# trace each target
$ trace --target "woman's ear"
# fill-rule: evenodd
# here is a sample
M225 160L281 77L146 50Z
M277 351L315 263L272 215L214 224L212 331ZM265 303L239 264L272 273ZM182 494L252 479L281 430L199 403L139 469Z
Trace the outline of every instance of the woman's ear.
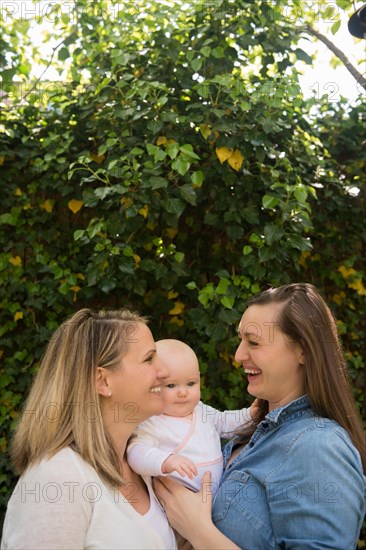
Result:
M101 367L97 367L96 373L96 377L95 381L96 385L96 390L98 394L104 397L110 397L112 394L111 390L109 386L108 376L108 372L107 369Z
M305 361L304 353L302 347L299 347L298 352L298 357L299 365L304 365Z

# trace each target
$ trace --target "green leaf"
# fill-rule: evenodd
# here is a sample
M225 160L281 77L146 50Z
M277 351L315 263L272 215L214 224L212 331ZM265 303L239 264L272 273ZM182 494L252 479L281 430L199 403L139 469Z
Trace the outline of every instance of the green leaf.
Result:
M220 280L218 285L216 291L218 294L226 294L227 290L230 285L231 284L229 280L225 278L220 279Z
M262 199L262 206L267 209L272 209L276 207L279 203L280 202L279 198L271 195L264 195Z
M94 193L99 199L103 200L112 192L112 188L110 187L102 187L95 189Z
M267 243L270 244L280 241L284 234L284 231L282 227L278 225L274 224L267 223L264 228L264 235Z
M234 297L229 296L225 296L220 300L223 306L229 309L232 309L233 305L234 305L235 301Z
M190 163L179 156L177 159L173 161L172 166L173 169L178 172L182 176L186 174L190 167Z
M185 207L183 202L179 199L175 198L167 198L169 199L162 200L161 203L162 207L168 212L180 216L183 211Z
M58 59L62 61L64 61L70 57L69 49L65 47L63 47L59 50L58 55Z
M174 255L174 257L177 262L178 263L182 263L184 259L185 255L184 253L180 252L176 252Z
M85 235L85 231L83 230L75 230L73 236L75 241L79 240Z
M342 22L340 21L342 20L339 20L334 23L333 24L331 27L331 31L333 35L336 34L340 27Z
M137 147L135 147L131 150L130 154L138 156L141 156L144 152L141 148Z
M312 57L303 50L299 48L297 48L294 53L295 53L297 58L302 61L303 61L307 64L311 64L310 65L314 62L313 61Z
M182 152L184 157L188 157L190 159L196 160L200 160L200 158L195 152L194 154L193 148L191 144L186 144L180 147L180 151Z
M185 201L194 206L196 205L196 193L190 184L184 184L186 185L182 185L179 189L181 196Z
M197 187L201 187L202 184L204 180L204 176L203 172L199 170L200 171L193 172L191 175L191 180L193 184Z
M243 248L243 254L246 255L250 255L253 250L253 248L251 246L247 245L246 244Z
M208 46L204 46L206 47L201 48L200 52L201 52L203 56L207 58L209 57L211 52L211 48Z
M144 188L148 186L153 190L164 188L168 187L168 181L165 179L161 177L155 176L151 176L148 181L148 185L144 185Z
M0 224L7 224L15 226L17 225L18 218L15 216L9 213L5 213L0 216Z
M194 71L197 72L201 69L203 62L203 58L196 58L191 61L191 66Z
M186 284L186 288L190 289L188 290L193 290L197 288L196 282L192 281Z
M303 204L305 203L307 198L307 194L306 190L297 188L294 192L294 196L299 203Z
M179 152L180 148L178 144L179 143L169 143L166 148L166 152L167 154L172 160L176 158Z

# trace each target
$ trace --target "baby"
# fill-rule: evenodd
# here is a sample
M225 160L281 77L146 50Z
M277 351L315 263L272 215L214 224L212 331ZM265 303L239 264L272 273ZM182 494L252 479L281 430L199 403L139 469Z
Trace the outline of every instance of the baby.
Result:
M162 415L152 417L139 426L132 437L127 450L128 462L138 474L154 476L170 475L192 490L200 490L202 474L206 471L211 471L211 481L213 493L215 494L222 474L223 463L220 438L230 438L236 429L252 422L253 408L221 412L200 402L200 376L198 360L194 351L182 341L171 339L157 341L157 353L169 369L169 375L160 390L164 406Z

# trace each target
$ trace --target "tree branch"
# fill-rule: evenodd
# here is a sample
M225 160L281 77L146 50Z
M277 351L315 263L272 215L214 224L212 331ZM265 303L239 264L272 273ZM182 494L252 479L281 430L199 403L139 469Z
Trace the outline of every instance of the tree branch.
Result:
M24 96L23 101L33 92L51 65L53 61L55 55L57 51L66 41L67 40L71 38L76 32L74 29L71 34L65 38L59 43L54 47L53 46L51 56L45 68L42 73L36 80L33 85L27 92Z
M335 56L339 58L347 69L361 86L366 90L366 79L354 66L343 52L336 46L325 36L315 29L310 25L306 25L305 30L310 34L316 37L328 47L332 52Z

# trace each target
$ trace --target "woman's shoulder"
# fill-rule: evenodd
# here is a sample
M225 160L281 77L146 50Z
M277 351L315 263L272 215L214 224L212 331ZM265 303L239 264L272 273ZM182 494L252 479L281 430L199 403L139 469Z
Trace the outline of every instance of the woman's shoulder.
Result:
M79 481L93 477L98 477L95 471L91 466L85 462L79 454L70 447L65 447L51 456L44 457L40 461L30 465L21 477L30 481L34 479L40 482L51 482L56 483L72 481Z
M321 457L322 461L334 461L351 463L362 472L362 467L360 455L348 432L334 420L314 415L297 423L297 428L295 428L291 435L291 453L296 452L306 455L308 460L312 459L317 460Z

